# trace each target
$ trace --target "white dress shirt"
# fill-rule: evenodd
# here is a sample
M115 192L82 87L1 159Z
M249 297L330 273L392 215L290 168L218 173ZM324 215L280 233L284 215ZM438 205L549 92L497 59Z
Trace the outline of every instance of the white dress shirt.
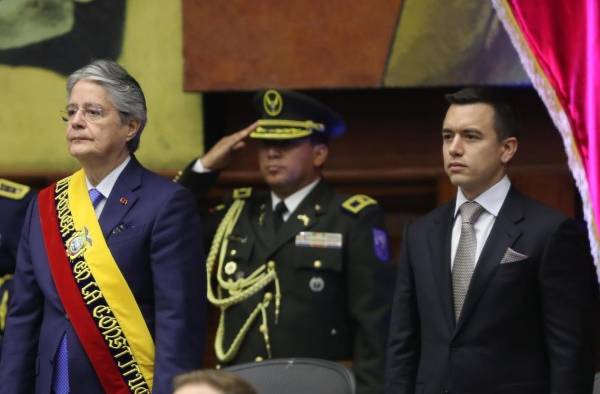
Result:
M104 197L95 208L96 216L99 218L102 212L108 198L119 176L122 172L131 159L129 155L121 164L114 169L99 182L95 187ZM86 181L88 192L94 187L86 176Z
M290 216L311 191L315 188L320 180L319 178L308 185L297 191L289 196L283 200L287 208L287 210L282 216L283 221L287 221ZM278 197L271 190L272 209L274 211L277 204L282 200Z
M494 224L497 216L505 200L511 185L511 184L506 174L500 181L473 200L482 206L484 210L474 225L475 234L477 243L476 247L475 264L477 264L480 254ZM451 250L451 269L453 266L461 231L462 220L459 208L465 202L469 201L464 195L459 187L457 194L455 211L454 213L455 219L452 231Z

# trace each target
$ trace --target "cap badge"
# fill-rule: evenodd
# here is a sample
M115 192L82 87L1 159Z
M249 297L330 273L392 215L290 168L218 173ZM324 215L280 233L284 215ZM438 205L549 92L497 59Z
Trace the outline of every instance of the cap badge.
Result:
M274 117L280 114L283 108L283 100L281 95L278 91L274 90L269 90L264 93L263 99L263 106L265 111L269 116Z

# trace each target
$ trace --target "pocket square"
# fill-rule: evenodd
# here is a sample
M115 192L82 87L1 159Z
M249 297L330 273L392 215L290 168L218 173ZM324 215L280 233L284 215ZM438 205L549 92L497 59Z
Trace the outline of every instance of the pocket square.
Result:
M502 259L501 258L500 264L506 264L518 262L525 260L529 258L528 256L521 253L517 252L509 247L506 251Z

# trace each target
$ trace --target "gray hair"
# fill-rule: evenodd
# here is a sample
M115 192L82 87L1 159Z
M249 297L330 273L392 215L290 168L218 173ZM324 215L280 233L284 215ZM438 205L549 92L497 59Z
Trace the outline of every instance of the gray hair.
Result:
M101 85L106 89L113 104L117 109L122 120L133 119L138 120L140 123L136 136L127 143L128 150L132 153L136 151L139 145L141 134L147 121L147 111L145 98L142 89L138 83L124 68L114 61L99 59L81 68L74 72L68 77L67 84L67 92L70 97L73 88L76 83L82 80L92 81Z

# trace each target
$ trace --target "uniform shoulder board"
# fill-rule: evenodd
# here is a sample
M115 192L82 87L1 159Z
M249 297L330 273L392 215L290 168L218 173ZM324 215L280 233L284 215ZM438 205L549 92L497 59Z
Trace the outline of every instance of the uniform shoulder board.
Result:
M238 188L234 189L232 195L233 199L248 199L252 194L252 188L250 187L245 187L243 188Z
M4 179L0 178L0 196L15 200L20 200L24 198L30 190L29 186L21 184Z
M342 208L356 215L357 214L366 207L370 205L376 205L377 201L369 196L361 194L357 194L350 197L345 200L342 204Z

